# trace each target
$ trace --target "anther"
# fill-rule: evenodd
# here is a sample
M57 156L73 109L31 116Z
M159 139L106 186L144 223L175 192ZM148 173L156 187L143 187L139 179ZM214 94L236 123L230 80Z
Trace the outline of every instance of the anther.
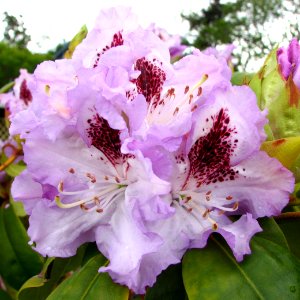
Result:
M202 93L202 87L199 87L198 90L197 96L200 96Z
M206 218L210 211L209 209L206 209L202 216L204 218Z
M64 186L63 181L60 181L58 187L59 192L62 192L64 188Z
M87 173L86 176L90 179L92 183L96 183L96 177L90 173Z
M100 204L100 199L96 196L95 195L94 200L95 204L98 205Z
M184 94L187 94L189 90L189 86L186 86L184 92Z
M230 200L229 201L233 199L233 197L232 196L228 196L227 195L226 200Z
M233 210L237 210L239 206L239 204L237 201L235 204L234 202L233 209Z
M197 109L197 105L195 105L191 108L191 112L195 111Z
M87 208L85 204L80 204L80 208L85 211L86 211L88 210L88 206Z
M178 114L179 108L177 106L173 113L174 116L177 112Z
M213 230L217 230L218 228L218 227L217 223L213 223L212 228Z
M103 211L103 209L99 208L97 209L96 210L97 213L102 213Z
M72 175L73 174L75 173L75 170L72 168L70 168L69 171Z

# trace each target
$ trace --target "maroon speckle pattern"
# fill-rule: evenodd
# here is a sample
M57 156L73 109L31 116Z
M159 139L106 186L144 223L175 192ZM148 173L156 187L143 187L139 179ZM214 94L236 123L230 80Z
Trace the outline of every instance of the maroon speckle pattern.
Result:
M95 61L93 66L94 68L98 66L99 61L102 54L111 48L125 44L121 33L120 32L113 34L113 38L112 41L110 45L106 45L101 51L97 53L97 57Z
M113 165L115 165L121 161L124 158L120 150L121 144L119 134L119 130L112 129L107 122L108 121L96 114L92 119L88 119L89 128L87 130L88 137L91 139L93 145L102 152Z
M28 105L32 100L32 95L29 89L28 89L26 80L24 79L21 84L20 89L20 99L24 101L25 105Z
M148 103L152 102L152 107L155 108L158 104L161 94L163 85L166 79L166 75L160 66L163 65L154 58L152 62L144 58L142 58L137 60L135 65L135 69L140 71L141 73L136 80L137 92L144 95Z
M233 154L234 150L237 147L238 139L233 140L231 136L237 133L235 128L229 127L230 119L225 109L221 109L215 116L210 116L213 123L211 128L207 135L201 137L195 142L188 155L190 162L190 170L189 177L192 176L197 180L198 187L203 184L207 184L232 180L236 178L238 171L234 171L230 166L230 158ZM206 122L210 121L206 118Z

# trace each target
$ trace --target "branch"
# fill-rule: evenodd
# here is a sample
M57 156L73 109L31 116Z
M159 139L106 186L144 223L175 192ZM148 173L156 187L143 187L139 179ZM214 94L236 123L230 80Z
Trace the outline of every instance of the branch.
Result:
M279 215L280 216L275 216L274 219L291 219L300 218L300 212L286 212Z

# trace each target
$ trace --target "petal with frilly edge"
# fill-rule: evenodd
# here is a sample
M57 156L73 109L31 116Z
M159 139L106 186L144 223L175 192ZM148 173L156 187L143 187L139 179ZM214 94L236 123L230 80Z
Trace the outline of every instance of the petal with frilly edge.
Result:
M225 239L228 244L232 250L235 257L238 261L242 261L244 255L252 253L249 244L251 239L253 235L262 230L257 220L252 218L251 214L247 213L246 215L241 216L239 220L228 225L222 226L218 231Z
M276 159L270 157L264 152L257 152L247 159L232 168L235 174L234 179L204 186L202 190L208 190L212 191L211 200L215 197L219 199L219 205L232 205L238 201L239 209L233 213L238 215L249 211L255 218L267 216L268 217L280 214L281 210L286 206L289 200L289 196L294 187L294 178L292 173L281 165ZM225 198L230 196L230 200Z
M29 171L25 170L20 175L16 177L12 185L11 191L13 199L16 201L20 201L23 202L26 213L30 215L32 211L32 210L42 196L42 188L41 184L38 183L33 180L31 176L28 172Z
M146 287L152 286L155 282L157 275L159 274L171 264L179 263L184 253L188 246L188 239L180 232L181 226L181 220L175 216L157 223L151 223L148 228L148 233L143 232L135 226L135 222L130 215L126 211L126 206L120 205L110 222L111 228L106 227L104 233L101 227L97 228L96 236L97 244L101 252L105 254L110 260L110 264L106 267L101 267L99 272L108 272L113 280L121 284L125 284L137 294L144 294ZM150 227L154 225L157 227Z
M33 209L29 221L30 225L28 231L31 241L35 243L35 250L42 254L43 256L58 257L67 257L75 255L78 247L84 243L95 241L95 235L94 233L95 227L100 221L99 220L100 216L96 211L87 213L84 212L78 207L67 209L62 209L58 207L49 207L48 203L49 199L40 199ZM110 216L106 214L103 218Z

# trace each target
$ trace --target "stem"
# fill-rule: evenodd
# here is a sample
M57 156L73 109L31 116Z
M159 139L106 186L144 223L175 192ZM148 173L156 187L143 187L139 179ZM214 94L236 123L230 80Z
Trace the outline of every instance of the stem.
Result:
M1 166L0 164L0 171L3 171L5 169L14 162L19 155L19 153L15 153L9 157Z
M18 156L22 153L22 149L19 149L14 146L11 144L7 144L1 148L3 149L8 148L8 147L13 149L14 153L9 157L8 158L4 163L0 165L0 171L3 171L5 169L15 161Z
M299 206L300 204L300 200L294 200L296 201L292 201L288 203L288 206Z
M300 212L286 212L281 214L278 216L273 217L276 219L289 219L300 218Z
M13 87L15 83L13 82L9 82L9 83L5 85L1 88L0 89L0 94L2 93L6 93L8 91Z

